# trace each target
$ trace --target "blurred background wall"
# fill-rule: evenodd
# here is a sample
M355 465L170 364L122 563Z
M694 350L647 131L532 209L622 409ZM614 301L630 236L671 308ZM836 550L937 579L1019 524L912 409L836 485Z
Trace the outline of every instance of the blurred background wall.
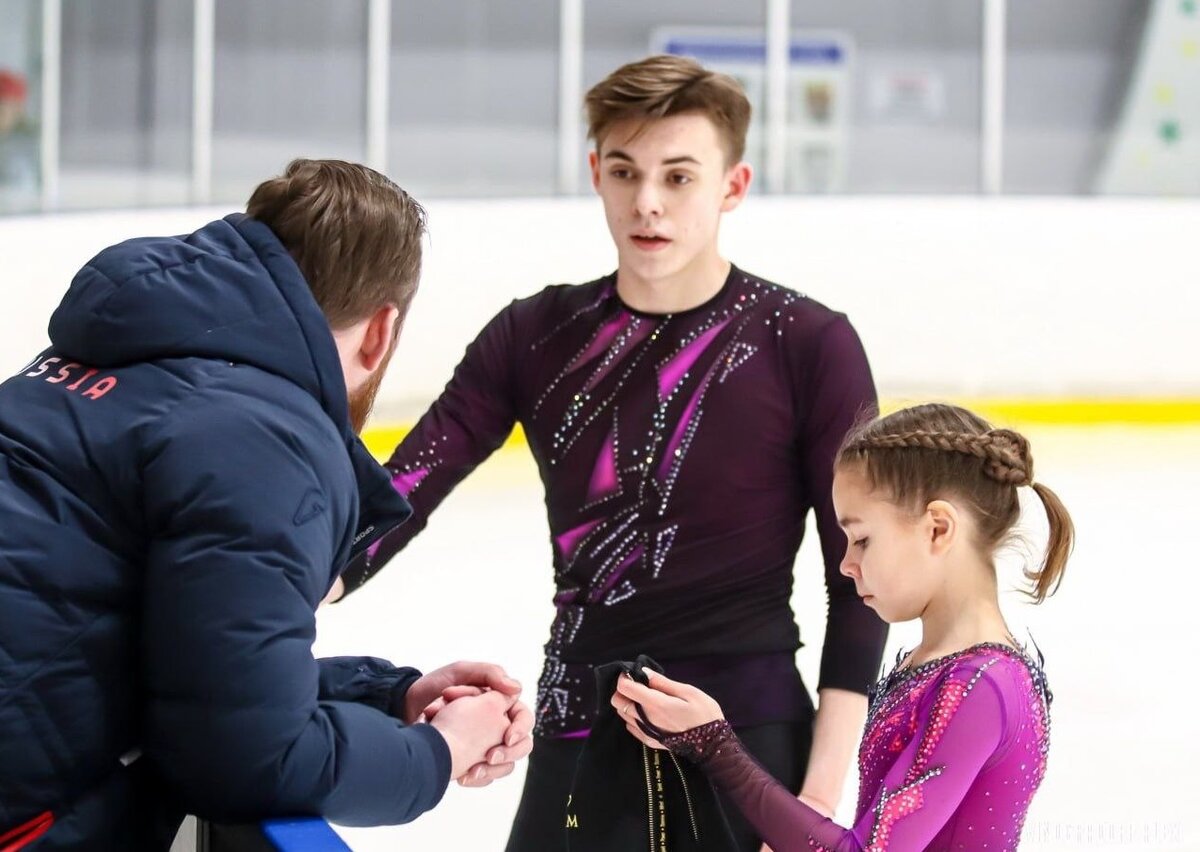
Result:
M76 269L103 246L130 236L185 231L243 205L252 187L296 156L347 158L380 167L430 207L427 273L379 410L381 421L404 419L436 393L470 337L502 304L552 282L586 280L613 269L616 259L586 177L581 93L617 65L655 51L688 53L741 79L756 107L748 154L757 171L753 198L725 222L724 251L733 261L849 313L862 333L884 394L1170 401L1177 418L1180 400L1200 399L1200 374L1190 331L1198 317L1193 242L1200 213L1200 2L1195 0L915 0L713 0L707 4L615 0L157 0L0 0L0 359L18 367L46 345L45 321Z

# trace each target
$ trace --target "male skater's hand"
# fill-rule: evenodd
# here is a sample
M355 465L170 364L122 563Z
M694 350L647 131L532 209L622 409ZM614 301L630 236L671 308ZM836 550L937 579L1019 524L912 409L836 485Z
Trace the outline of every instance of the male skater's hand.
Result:
M519 696L522 688L519 682L507 676L503 668L495 664L459 661L427 673L410 686L405 696L403 721L407 724L415 723L423 714L431 718L427 710L431 704L440 700L447 689L458 686L479 687L481 691L487 689L494 690L511 697Z
M480 764L486 762L488 753L501 741L510 726L509 712L517 702L516 698L494 690L475 695L463 697L443 706L429 722L444 737L451 754L451 778L463 782L465 777Z
M465 787L485 787L495 780L509 775L515 768L516 762L528 756L534 746L530 734L534 721L532 711L522 702L516 701L508 711L510 723L502 741L488 750L483 761L473 766L462 776L458 778L459 784ZM430 705L425 712L426 719L433 720L448 705L462 698L481 695L483 691L476 687L457 686L448 688L439 700Z

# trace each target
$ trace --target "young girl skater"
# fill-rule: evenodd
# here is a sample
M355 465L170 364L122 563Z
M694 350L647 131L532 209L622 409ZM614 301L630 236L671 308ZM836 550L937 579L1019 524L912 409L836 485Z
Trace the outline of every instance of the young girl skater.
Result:
M844 829L778 784L745 751L714 700L696 688L653 673L648 687L622 676L611 700L632 734L651 747L666 748L695 762L755 827L772 850L889 850L1012 849L1017 846L1028 806L1044 775L1048 747L1050 694L1040 665L1011 636L999 608L993 555L1009 537L1019 515L1018 489L1030 485L1044 504L1051 532L1041 570L1025 572L1034 585L1029 594L1038 603L1056 590L1073 543L1073 522L1054 492L1034 480L1028 440L1011 430L993 429L974 413L949 405L921 405L870 422L849 434L836 460L832 502L849 543L841 571L853 580L861 598L889 623L921 618L922 641L873 689L865 733L859 749L860 790L854 826Z

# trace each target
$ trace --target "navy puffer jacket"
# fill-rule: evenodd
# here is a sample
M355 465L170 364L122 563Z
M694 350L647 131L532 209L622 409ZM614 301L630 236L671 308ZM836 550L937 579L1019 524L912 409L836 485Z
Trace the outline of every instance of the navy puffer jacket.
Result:
M315 610L343 566L406 518L410 509L350 429L346 388L333 337L298 268L268 227L236 214L185 237L137 239L106 249L79 272L49 325L52 346L0 386L0 836L48 811L54 824L30 850L166 849L184 811L229 822L308 813L355 826L409 821L439 802L449 780L450 756L445 741L428 725L405 726L391 715L418 674L368 657L314 661Z

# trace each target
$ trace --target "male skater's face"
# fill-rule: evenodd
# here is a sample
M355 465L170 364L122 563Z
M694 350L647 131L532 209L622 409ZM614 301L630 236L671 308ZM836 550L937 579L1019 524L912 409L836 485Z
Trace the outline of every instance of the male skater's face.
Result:
M727 154L715 125L703 114L689 113L647 121L631 119L613 124L589 159L594 186L604 205L608 225L618 251L621 272L648 282L667 281L717 258L717 233L721 214L737 206L749 188L750 170L745 164L727 165Z

